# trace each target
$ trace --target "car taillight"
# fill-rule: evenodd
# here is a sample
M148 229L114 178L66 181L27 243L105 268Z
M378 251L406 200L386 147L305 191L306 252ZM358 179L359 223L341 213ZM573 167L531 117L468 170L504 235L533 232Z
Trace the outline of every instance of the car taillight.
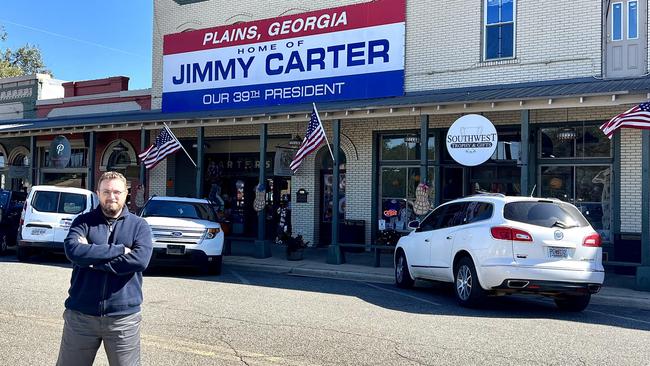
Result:
M529 233L519 229L507 227L499 226L501 227L492 227L491 230L492 238L500 240L508 240L529 242L533 241L532 237Z
M602 243L602 239L598 233L594 233L592 234L591 234L586 237L585 238L583 242L583 246L590 247L601 247Z
M19 223L19 225L21 228L24 223L24 220L27 206L27 202L25 202L23 206Z

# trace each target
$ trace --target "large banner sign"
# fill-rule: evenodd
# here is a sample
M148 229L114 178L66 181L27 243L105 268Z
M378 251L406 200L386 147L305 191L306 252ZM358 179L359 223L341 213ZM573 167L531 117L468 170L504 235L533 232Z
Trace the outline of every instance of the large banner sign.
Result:
M168 35L164 36L163 57L163 112L177 112L240 108L271 105L385 97L404 95L405 0L379 0L373 2L263 20Z

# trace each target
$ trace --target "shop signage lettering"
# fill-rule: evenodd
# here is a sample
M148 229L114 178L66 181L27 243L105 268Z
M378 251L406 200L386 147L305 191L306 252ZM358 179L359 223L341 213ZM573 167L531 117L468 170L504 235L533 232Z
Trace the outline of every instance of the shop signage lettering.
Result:
M381 0L371 2L239 24L168 35L164 36L163 55L163 112L179 112L327 101L385 97L403 95L404 86L405 0Z
M71 157L71 149L70 144L68 140L65 136L58 136L53 139L50 145L49 154L49 158L52 166L56 168L64 168L69 164Z
M468 166L474 166L479 165L488 160L493 154L497 146L498 140L498 136L494 125L486 118L482 116L473 114L463 116L454 122L447 132L446 143L448 151L454 160L463 165Z
M383 213L385 217L394 217L398 215L398 211L394 209L387 209L389 210L385 210Z
M235 170L240 170L259 169L260 165L260 161L252 158L242 158L235 160L222 160L216 161L217 165L222 169ZM265 165L265 169L270 169L272 166L272 160L267 160Z

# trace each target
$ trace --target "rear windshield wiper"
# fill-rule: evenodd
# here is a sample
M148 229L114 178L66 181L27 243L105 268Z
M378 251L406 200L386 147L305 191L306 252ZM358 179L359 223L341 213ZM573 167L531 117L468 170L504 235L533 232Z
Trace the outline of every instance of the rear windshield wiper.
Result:
M569 228L577 227L579 225L570 225L566 223L565 223L562 221L558 220L554 222L554 224L550 227L558 227L566 229Z

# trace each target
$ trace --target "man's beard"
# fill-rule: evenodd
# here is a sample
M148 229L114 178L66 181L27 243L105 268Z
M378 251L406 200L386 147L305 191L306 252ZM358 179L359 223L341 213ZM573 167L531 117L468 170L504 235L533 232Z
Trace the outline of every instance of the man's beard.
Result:
M105 216L112 217L116 216L119 212L120 213L124 206L119 204L119 202L115 202L117 203L109 203L105 205L104 204L100 204L101 209Z

